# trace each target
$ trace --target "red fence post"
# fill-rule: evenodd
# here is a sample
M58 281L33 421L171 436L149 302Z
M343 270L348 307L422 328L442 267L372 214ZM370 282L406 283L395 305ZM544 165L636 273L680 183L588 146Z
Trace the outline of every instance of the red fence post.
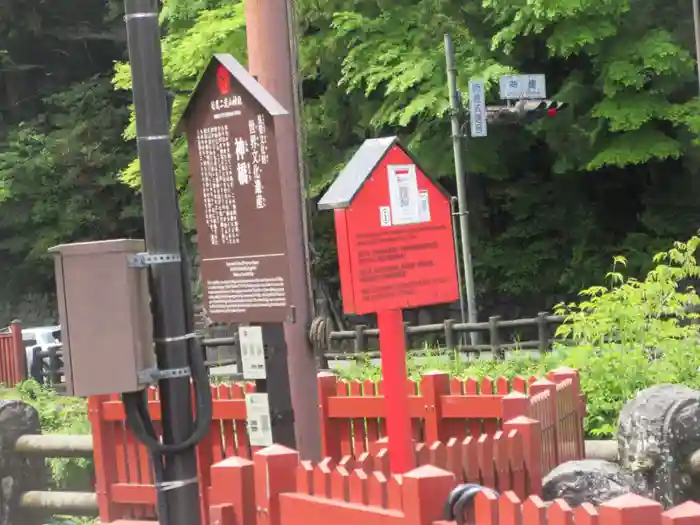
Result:
M689 501L670 509L662 514L662 525L695 525L700 523L700 503Z
M631 493L629 493L602 504L599 509L600 520L601 524L608 525L636 525L640 523L647 525L661 525L661 520L662 508L659 503Z
M255 488L256 506L259 512L257 525L281 525L279 494L286 492L292 492L296 491L297 469L299 462L299 453L281 445L273 445L255 453L254 457L255 473Z
M340 433L338 427L333 420L329 416L329 399L335 395L337 386L337 377L333 374L329 372L321 372L317 375L319 398L319 406L318 406L321 430L322 458L330 457L336 461L340 461L342 455Z
M586 405L585 396L581 393L580 382L580 377L578 371L567 367L561 367L551 372L551 378L557 384L565 381L571 378L573 391L572 394L572 401L577 411L576 424L577 424L576 441L576 453L578 458L585 459L585 443L584 422L586 414Z
M14 386L27 378L27 366L26 355L22 335L22 328L20 320L13 320L10 326L12 337L13 375L14 375L12 383L7 386Z
M545 410L547 414L547 420L540 421L543 435L543 448L550 453L546 458L547 464L546 469L551 469L559 464L558 435L557 388L556 390L556 384L549 380L544 379L533 382L530 388L530 392L531 398L543 392L549 392L549 396L546 400ZM530 415L535 418L536 416L531 410Z
M215 525L217 519L222 519L222 525L229 525L224 521L229 511L223 509L229 506L233 507L233 523L240 525L254 525L256 517L255 482L254 462L238 456L233 456L213 465L210 470L211 482L210 502L211 506L210 515L210 525Z
M502 406L502 421L506 421L521 416L529 416L530 397L527 395L517 391L513 391L502 398L501 402Z
M542 495L542 445L541 426L539 421L523 416L504 422L504 431L517 430L522 437L523 457L527 471L527 481L528 485L527 494Z
M117 438L114 431L114 424L104 421L103 414L103 402L109 399L108 396L89 396L88 401L88 415L92 429L93 451L95 475L95 486L98 502L98 507L100 519L105 524L120 518L117 505L113 501L111 491L112 485L118 482L118 477L115 453Z
M455 485L454 474L431 465L426 465L412 470L402 476L402 494L404 521L405 525L431 525L433 521L442 519L443 508L451 491Z
M436 371L430 371L421 377L420 390L420 394L425 404L424 431L424 440L428 444L438 441L446 442L451 436L446 436L446 428L442 416L441 396L449 394L450 390L449 377L447 373Z

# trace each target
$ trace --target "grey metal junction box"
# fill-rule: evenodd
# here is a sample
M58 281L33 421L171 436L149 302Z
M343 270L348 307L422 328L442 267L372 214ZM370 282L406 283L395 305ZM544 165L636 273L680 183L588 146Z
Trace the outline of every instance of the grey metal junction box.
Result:
M134 255L145 252L145 241L125 239L60 245L49 250L55 257L55 269L65 371L66 393L70 395L85 396L137 391L147 387L149 379L146 371L156 366L153 345L153 332L147 271L144 265L133 265Z

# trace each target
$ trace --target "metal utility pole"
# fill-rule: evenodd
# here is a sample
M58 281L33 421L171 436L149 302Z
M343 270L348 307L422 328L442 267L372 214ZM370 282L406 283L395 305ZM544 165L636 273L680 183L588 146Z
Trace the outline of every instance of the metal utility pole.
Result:
M295 419L295 430L297 447L303 459L320 459L321 449L315 357L308 335L312 315L308 250L308 233L305 228L306 216L305 195L301 184L303 170L299 140L299 86L296 80L296 47L292 21L294 16L291 0L247 0L245 7L249 71L280 103L293 116L276 130L282 168L280 172L282 189L285 196L283 210L290 265L291 297L295 312L294 322L284 324L284 330L288 351L289 380Z
M182 254L180 220L170 142L170 124L164 84L157 0L125 0L125 16L130 63L132 74L138 146L141 173L146 244L149 254L162 256L163 262L149 266L157 361L160 372L188 369L188 341L191 322L187 318L187 298L183 281ZM201 523L195 449L191 447L164 457L163 479L158 494L160 507L167 509L167 517L161 517L161 522L170 525L196 525ZM163 443L167 445L186 442L193 433L192 404L189 375L163 380L159 382L162 413Z
M697 67L698 85L698 89L700 92L700 0L693 0L693 11L694 29L694 33L696 56Z
M447 72L451 111L451 125L455 170L458 198L458 203L462 258L467 299L467 313L469 323L476 323L478 318L476 302L468 220L468 206L465 179L462 156L461 129L459 118L460 105L456 80L456 71L453 44L450 34L445 34L444 38ZM470 332L471 345L477 345L479 341L478 332Z

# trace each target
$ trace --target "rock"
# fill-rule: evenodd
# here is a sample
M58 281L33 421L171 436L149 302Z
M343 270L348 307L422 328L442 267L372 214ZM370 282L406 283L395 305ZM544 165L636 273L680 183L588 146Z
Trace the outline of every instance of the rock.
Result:
M573 507L578 506L585 502L591 503L597 506L605 502L630 492L645 495L645 488L636 484L633 476L616 464L605 460L587 460L570 461L556 467L543 479L543 498L546 502L561 498Z
M31 458L20 456L14 452L15 443L19 436L26 434L41 434L39 417L35 409L22 401L14 400L2 400L0 404L0 525L39 525L43 523L45 517L21 510L18 506L19 496L24 492L30 490L45 490L48 486L49 474L45 462L42 458Z
M634 399L625 404L620 414L618 434L619 464L633 473L636 483L645 485L650 497L667 507L689 500L698 500L700 496L700 478L695 479L691 466L691 458L694 452L700 448L700 392L681 385L658 385L639 392Z

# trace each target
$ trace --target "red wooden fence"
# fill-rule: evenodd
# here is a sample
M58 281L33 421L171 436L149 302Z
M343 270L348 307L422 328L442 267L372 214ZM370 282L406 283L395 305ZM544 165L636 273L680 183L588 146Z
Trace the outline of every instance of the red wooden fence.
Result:
M242 458L231 458L214 465L211 470L212 487L209 524L223 525L358 525L448 525L442 518L443 507L451 490L460 479L459 467L455 477L454 462L437 460L438 466L421 466L402 476L388 476L385 470L368 470L364 465L352 471L343 467L331 468L323 463L315 467L300 461L295 451L276 445L254 455L253 461ZM596 508L588 503L573 509L562 500L545 504L537 494L526 496L518 485L510 485L512 491L501 492L500 498L490 492L479 493L475 502L475 512L471 512L467 523L485 525L695 525L700 524L700 504L691 501L664 512L659 503L631 494L622 496Z
M13 322L6 331L0 332L0 382L6 386L13 387L19 382L26 379L27 373L26 356L22 338L22 330L20 322Z
M418 383L408 382L416 443L446 442L445 454L454 456L456 448L467 459L464 479L502 482L505 478L503 472L521 472L520 467L511 467L511 456L522 452L511 444L521 438L512 435L503 420L528 421L536 417L536 431L520 433L527 436L527 451L516 463L526 462L527 493L538 493L542 476L563 460L583 458L583 420L585 405L580 393L577 371L562 369L549 373L549 380L523 379L451 380L445 373L429 373ZM117 396L97 396L89 399L89 410L93 433L97 493L103 521L107 521L122 517L153 517L155 493L149 454L126 427L124 408ZM385 415L380 383L344 382L329 374L319 374L320 403L319 414L322 419L323 455L335 462L353 460L365 463L370 452L376 457L385 446ZM254 452L249 445L246 430L245 392L254 390L252 384L211 386L214 399L212 430L197 449L203 513L206 515L211 465L229 457L250 458ZM442 450L417 444L418 462L442 455ZM155 422L161 418L157 390L151 388L149 408ZM490 464L495 453L500 459L497 467Z

